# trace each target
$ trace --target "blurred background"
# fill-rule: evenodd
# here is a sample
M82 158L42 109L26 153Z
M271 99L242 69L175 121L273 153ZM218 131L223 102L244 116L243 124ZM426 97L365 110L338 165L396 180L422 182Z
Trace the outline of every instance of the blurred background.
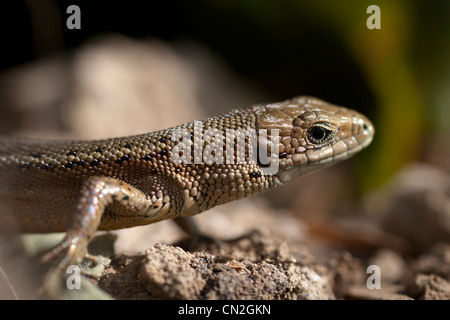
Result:
M299 95L313 95L332 103L353 108L367 115L375 125L376 135L372 145L349 161L297 180L275 191L254 198L252 203L234 204L218 208L225 215L198 216L204 228L228 238L257 226L267 210L268 228L304 241L305 229L319 238L332 240L350 250L356 247L388 247L403 254L420 254L439 241L450 242L450 134L450 1L435 1L266 0L118 1L77 1L29 0L25 1L2 1L0 15L0 134L47 138L85 138L93 139L141 133L160 129L258 103L279 101ZM66 22L73 13L65 13L69 5L78 5L81 12L81 29L67 29ZM379 5L381 29L367 29L366 22L372 14L365 12L370 5ZM157 229L151 233L157 239L170 233ZM122 250L131 252L130 246L123 244ZM280 228L280 214L286 222ZM242 222L242 211L249 216Z

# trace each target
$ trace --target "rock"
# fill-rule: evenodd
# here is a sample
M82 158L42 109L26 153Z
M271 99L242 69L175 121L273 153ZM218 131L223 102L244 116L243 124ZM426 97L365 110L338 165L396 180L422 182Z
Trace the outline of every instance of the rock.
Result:
M145 260L139 275L139 277L148 292L157 297L163 299L198 299L206 283L202 276L201 270L207 268L208 262L211 258L208 254L198 257L177 247L156 244L155 246L147 250L145 254Z
M450 283L444 279L436 275L431 275L419 274L415 277L414 282L409 288L409 292L418 299L431 300L446 300L450 299Z
M404 261L402 257L398 253L393 250L387 249L379 249L375 254L369 261L369 265L375 265L379 267L381 272L381 282L386 283L399 283L403 280L406 266Z
M450 242L450 177L447 173L427 164L413 164L405 167L394 177L389 186L383 193L373 197L369 204L371 215L387 231L405 238L409 241L414 249L413 254L422 253L438 242Z
M414 300L405 294L399 293L403 288L403 286L396 285L392 285L388 284L389 285L384 285L379 289L368 289L367 286L353 286L348 289L346 299L370 300Z
M286 245L265 237L258 233L253 233L246 236L233 240L210 244L205 250L197 251L190 253L177 246L157 244L147 250L145 256L139 259L133 258L133 262L128 262L130 268L122 268L127 262L117 263L119 261L126 261L131 258L120 255L105 274L105 279L100 280L99 285L105 289L111 286L111 277L114 278L114 286L121 289L109 294L116 298L122 298L149 297L153 299L269 299L335 299L331 280L332 274L312 256L306 252L301 255L294 256ZM123 281L132 281L132 286L121 282L120 273L126 274ZM137 292L136 287L146 292Z

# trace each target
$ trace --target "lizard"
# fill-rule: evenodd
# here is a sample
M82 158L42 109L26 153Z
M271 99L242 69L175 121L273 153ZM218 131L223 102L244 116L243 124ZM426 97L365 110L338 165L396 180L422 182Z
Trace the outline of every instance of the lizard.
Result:
M155 132L125 137L99 140L45 140L0 136L0 233L31 232L35 233L66 232L63 240L48 255L60 257L56 266L62 269L87 257L87 246L97 230L112 230L154 223L161 220L191 216L219 205L273 189L294 178L346 159L368 146L374 137L374 126L366 116L354 110L334 105L314 97L300 96L280 102L257 105ZM236 142L237 147L231 148L223 141ZM235 132L232 138L227 137L228 132ZM239 149L239 141L245 148ZM207 131L213 134L207 138Z

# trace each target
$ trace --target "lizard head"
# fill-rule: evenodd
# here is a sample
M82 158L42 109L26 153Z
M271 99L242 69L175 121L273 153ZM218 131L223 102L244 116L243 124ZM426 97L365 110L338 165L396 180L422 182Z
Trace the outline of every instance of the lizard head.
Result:
M278 103L254 106L253 110L256 116L256 130L266 129L269 133L277 130L279 136L272 142L272 147L275 143L279 148L268 149L268 153L277 153L279 166L277 174L282 183L293 178L316 170L346 159L368 146L372 141L374 134L374 126L365 116L358 112L350 109L333 105L316 98L302 96Z

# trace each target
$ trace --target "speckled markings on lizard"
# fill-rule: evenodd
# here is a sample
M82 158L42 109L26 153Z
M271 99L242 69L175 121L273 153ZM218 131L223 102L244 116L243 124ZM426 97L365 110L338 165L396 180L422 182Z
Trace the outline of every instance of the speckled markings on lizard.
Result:
M86 255L86 246L97 230L109 230L143 225L170 218L190 216L228 202L272 189L296 177L348 158L369 145L374 135L373 125L365 116L353 110L333 105L312 97L297 97L280 103L263 104L167 129L146 134L95 141L55 141L0 137L0 232L53 232L66 231L65 238L52 254L62 253L59 267L77 263ZM276 158L276 162L262 161L261 155L266 155L269 160ZM206 153L214 159L224 159L224 161L207 161ZM227 151L232 139L237 144ZM243 143L246 151L239 150L239 143ZM226 135L231 130L235 130L232 138ZM214 137L206 138L208 130ZM277 169L268 173L268 168ZM201 153L195 152L201 146Z

